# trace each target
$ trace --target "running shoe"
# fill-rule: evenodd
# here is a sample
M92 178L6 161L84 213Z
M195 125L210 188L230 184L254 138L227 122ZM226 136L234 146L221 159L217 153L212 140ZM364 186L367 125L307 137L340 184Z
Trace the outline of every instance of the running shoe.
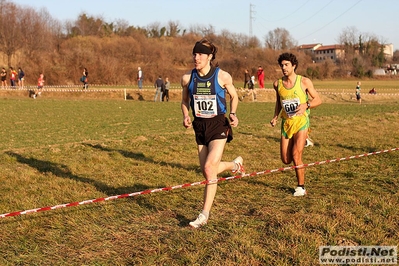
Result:
M232 161L235 163L236 167L235 167L236 169L231 171L234 174L243 174L241 175L245 174L245 171L243 165L243 158L240 156L239 156Z
M306 140L305 147L314 146L314 144L312 140L308 137Z
M306 193L306 189L298 186L295 190L294 194L292 195L295 196L305 196L307 192Z
M200 213L196 220L189 223L190 226L194 228L199 228L203 226L207 223L207 219L208 220L204 214Z

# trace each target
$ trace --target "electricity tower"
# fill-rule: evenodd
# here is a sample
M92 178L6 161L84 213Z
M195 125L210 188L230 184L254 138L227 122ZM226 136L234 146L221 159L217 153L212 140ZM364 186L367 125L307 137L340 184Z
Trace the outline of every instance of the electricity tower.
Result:
M250 19L249 28L249 36L252 37L252 21L255 19L254 14L256 14L256 13L253 8L256 6L250 3L250 9L249 16L250 14L249 19Z

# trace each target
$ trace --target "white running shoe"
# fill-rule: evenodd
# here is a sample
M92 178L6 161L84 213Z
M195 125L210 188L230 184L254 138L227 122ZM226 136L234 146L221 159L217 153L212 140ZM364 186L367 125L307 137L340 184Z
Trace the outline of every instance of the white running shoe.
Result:
M239 156L232 161L235 163L236 166L236 169L231 171L234 174L243 174L241 175L245 174L245 171L243 165L243 158L240 156Z
M200 227L205 225L206 224L208 219L206 217L204 214L200 213L196 220L189 223L190 226L194 228L200 228Z
M298 186L295 190L294 194L292 195L295 196L305 196L306 194L306 189L303 188Z
M314 144L312 140L308 137L306 140L305 147L314 146Z

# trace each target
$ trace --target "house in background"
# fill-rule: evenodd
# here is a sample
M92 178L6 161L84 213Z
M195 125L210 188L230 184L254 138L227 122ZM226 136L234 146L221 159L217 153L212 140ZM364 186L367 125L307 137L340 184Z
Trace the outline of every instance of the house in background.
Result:
M315 44L306 44L298 46L298 50L307 51L311 53L312 53L318 48L322 46L322 44L321 43L317 43Z
M311 56L312 60L316 63L321 63L327 60L331 60L336 63L339 60L345 58L345 52L344 45L327 45L325 46L320 43L314 44L306 44L298 46L298 50L303 51ZM387 59L393 58L393 44L386 44L384 47L384 54Z
M393 44L385 44L384 49L384 53L385 57L391 59L393 56L393 50L394 52Z
M314 58L313 60L317 63L323 62L329 59L334 62L336 62L340 59L344 59L345 55L344 45L328 45L326 46L321 46L317 48L314 52Z
M325 61L328 59L332 60L333 62L337 62L338 59L344 58L345 54L344 47L343 45L330 45L324 46L320 43L317 43L313 44L306 44L298 46L298 50L303 51L311 56L312 60L316 63L320 63Z

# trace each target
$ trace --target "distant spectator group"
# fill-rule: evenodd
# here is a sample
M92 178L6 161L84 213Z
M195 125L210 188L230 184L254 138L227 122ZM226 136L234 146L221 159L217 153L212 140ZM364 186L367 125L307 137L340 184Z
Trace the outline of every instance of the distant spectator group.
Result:
M264 89L265 88L264 83L265 74L263 69L262 66L258 66L256 73L257 82L255 81L254 76L249 73L248 69L245 69L244 74L244 84L243 88L245 89L246 87L249 89L255 89L255 83L257 83L260 89Z
M390 64L386 66L386 70L387 74L393 75L397 75L398 74L397 72L399 69L399 64Z
M24 80L25 74L21 67L18 68L18 72L12 67L10 65L9 69L10 79L10 87L15 87L18 85L21 89L24 85ZM1 85L3 88L8 86L7 79L7 72L5 68L3 67L0 74L1 80Z

